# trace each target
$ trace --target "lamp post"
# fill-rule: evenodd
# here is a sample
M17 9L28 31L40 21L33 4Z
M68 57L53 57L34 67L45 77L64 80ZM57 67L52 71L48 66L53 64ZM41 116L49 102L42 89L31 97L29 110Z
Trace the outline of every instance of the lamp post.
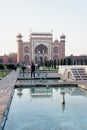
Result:
M64 89L62 88L60 93L62 96L62 101L61 105L62 103L62 109L64 113L65 107L65 94L66 94Z
M62 105L66 104L65 103L65 96L66 92L65 92L64 88L61 88L60 94L62 95Z

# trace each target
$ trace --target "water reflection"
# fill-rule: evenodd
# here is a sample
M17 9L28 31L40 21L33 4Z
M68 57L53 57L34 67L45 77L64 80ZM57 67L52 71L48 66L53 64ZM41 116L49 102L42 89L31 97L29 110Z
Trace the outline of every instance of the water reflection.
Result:
M62 96L62 105L65 105L65 97L66 91L64 87L61 87L60 89L60 93Z
M65 102L65 97L66 93L72 96L77 96L81 95L87 97L87 91L78 87L54 87L56 88L52 87L48 87L50 86L48 85L45 87L30 87L26 89L29 89L29 93L31 97L34 97L32 98L38 97L42 98L43 96L43 98L48 97L52 97L56 94L52 91L55 90L56 93L58 93L58 89L60 89L60 95L62 95L62 102L61 102L64 106ZM23 88L17 88L17 94L20 98L23 94Z
M29 100L30 102L33 101L33 100L38 98L39 99L44 99L48 98L55 102L56 99L57 101L56 97L60 97L59 100L61 101L59 101L61 105L61 108L64 114L64 112L66 107L67 101L65 100L67 96L66 94L70 95L71 96L77 96L81 95L85 97L87 97L87 91L85 91L85 90L78 87L54 87L56 88L52 87L48 87L50 86L48 85L45 87L31 87L26 89L30 90L28 92L29 96ZM18 98L19 96L21 98L23 95L23 91L24 93L23 88L18 88L17 91ZM62 96L62 101L61 99Z
M78 87L67 87L66 90L66 92L72 96L80 96L78 95L86 96L87 94L86 90L85 92L84 89L82 89Z
M38 87L34 86L36 87L30 87L26 89L16 89L15 93L9 114L8 121L7 119L6 129L4 130L12 130L10 129L17 130L25 130L23 129L29 130L27 129L34 130L49 130L53 129L58 130L85 130L83 129L87 130L87 98L85 98L87 95L87 91L84 90L77 87L46 87ZM66 102L65 103L61 103L61 96L62 98L62 102ZM21 99L17 97L20 95L21 95ZM53 97L53 102L52 100Z
M64 114L65 108L65 104L62 104L62 110Z
M62 102L61 102L63 114L65 110L65 100L66 88L62 87L60 89L60 93L62 96Z
M53 91L52 93L52 88L46 87L33 87L30 89L31 95L31 97L34 98L38 97L43 98L48 97L52 97Z
M17 95L21 98L23 94L22 91L24 89L20 88L17 88Z

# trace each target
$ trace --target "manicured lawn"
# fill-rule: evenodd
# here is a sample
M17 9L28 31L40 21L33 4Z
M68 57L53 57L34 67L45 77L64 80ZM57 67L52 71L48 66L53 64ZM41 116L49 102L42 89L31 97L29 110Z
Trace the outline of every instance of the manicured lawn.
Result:
M8 71L4 70L0 70L0 77L4 77L10 73L12 71L6 70Z

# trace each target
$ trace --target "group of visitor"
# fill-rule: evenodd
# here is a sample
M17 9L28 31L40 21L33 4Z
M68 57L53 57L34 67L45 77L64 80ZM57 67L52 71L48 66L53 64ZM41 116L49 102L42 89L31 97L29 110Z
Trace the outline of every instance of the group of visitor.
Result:
M30 67L31 71L31 77L35 77L35 65L33 61L31 64L31 69ZM24 78L24 73L26 68L24 64L22 67L23 76Z

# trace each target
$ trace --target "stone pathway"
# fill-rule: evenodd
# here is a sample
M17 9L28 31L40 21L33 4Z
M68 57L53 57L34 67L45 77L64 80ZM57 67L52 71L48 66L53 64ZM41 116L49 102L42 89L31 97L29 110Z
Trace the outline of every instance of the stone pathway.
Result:
M2 129L4 126L6 121L10 106L14 92L14 89L15 83L17 79L19 72L20 71L12 71L12 72L1 80L0 81L0 130L2 130Z
M78 86L82 88L87 90L87 80L83 82L78 82Z

